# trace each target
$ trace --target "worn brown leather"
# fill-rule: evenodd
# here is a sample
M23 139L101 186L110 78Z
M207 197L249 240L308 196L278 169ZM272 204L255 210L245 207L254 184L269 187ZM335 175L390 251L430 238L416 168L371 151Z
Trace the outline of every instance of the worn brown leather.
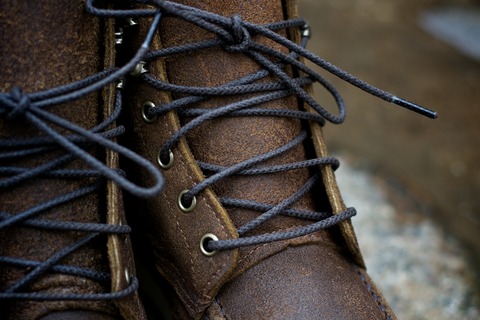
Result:
M80 80L115 64L114 20L106 22L85 13L85 2L81 0L8 1L0 1L0 92L10 92L15 85L27 93L47 89ZM128 286L125 271L135 275L135 268L128 235L102 237L77 251L60 262L109 273L112 277L111 284L104 285L91 280L57 273L47 273L30 286L27 291L70 293L88 293L117 291ZM1 319L144 319L145 315L137 293L119 301L58 301L0 300ZM57 207L45 213L40 217L60 220L99 223L126 224L121 193L113 183L108 182L101 192L88 195ZM45 260L54 252L83 237L84 233L49 231L17 226L0 231L0 256L12 256L41 261ZM86 185L90 179L67 179L37 178L8 190L0 190L0 210L15 214L53 198ZM101 91L64 105L48 107L49 111L85 128L92 128L113 111L114 84ZM39 136L38 130L21 118L12 120L1 118L0 123L0 139ZM0 292L26 274L27 270L0 265ZM97 147L90 153L113 168L118 167L118 154ZM50 153L43 156L18 159L4 165L36 166L58 155ZM64 168L87 168L81 161L73 161Z
M241 209L222 208L217 197L230 197L275 204L288 197L303 185L309 176L308 170L298 170L276 174L228 178L197 195L197 207L190 213L181 212L177 203L179 193L202 180L203 174L195 161L199 160L223 166L228 166L277 148L291 140L300 132L301 124L296 120L265 117L233 117L211 120L189 133L172 150L175 158L173 167L163 171L168 185L159 198L135 204L136 229L150 246L151 262L175 289L177 302L174 306L175 318L183 319L311 319L394 319L393 313L365 274L363 262L350 221L329 230L294 239L220 252L210 258L201 254L199 247L200 238L207 233L214 233L220 240L237 237L235 228L257 216L258 212ZM259 66L241 53L232 53L218 47L157 60L149 64L149 72L159 79L181 85L198 86L216 86L258 70ZM152 123L143 122L141 112L145 100L158 105L179 97L171 97L168 92L159 91L137 79L130 79L128 85L130 119L133 133L130 143L140 153L153 161L165 141L189 119L180 119L174 111L162 116ZM295 15L295 5L290 1L271 0L265 1L203 1L183 0L179 2L226 16L240 14L243 20L259 24L280 21ZM152 50L213 38L207 32L178 18L167 17L162 20L160 30L152 45ZM304 209L339 212L345 208L335 182L333 170L328 167L321 169L324 183L295 206ZM301 161L316 149L317 156L325 156L326 150L320 127L313 125L311 129L313 139L268 163L273 164ZM307 222L287 217L277 217L254 230L254 234L290 229ZM262 105L266 107L297 109L299 104L294 96ZM212 108L234 101L239 97L209 99L196 105L202 108ZM149 23L141 20L139 34L141 39ZM132 168L132 172L140 179L145 179ZM273 45L278 51L283 48Z

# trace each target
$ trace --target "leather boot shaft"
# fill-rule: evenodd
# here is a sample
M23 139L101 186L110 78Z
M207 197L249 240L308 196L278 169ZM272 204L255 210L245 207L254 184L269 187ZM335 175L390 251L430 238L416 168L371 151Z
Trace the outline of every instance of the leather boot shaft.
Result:
M295 17L295 5L290 1L264 1L260 3L248 1L205 1L200 3L186 0L173 3L167 2L157 3L163 17L146 60L146 69L138 76L127 80L128 121L134 135L130 136L130 146L148 159L158 162L166 178L167 187L160 197L135 204L136 227L151 253L149 260L176 292L175 317L179 319L281 319L285 318L360 319L394 319L393 313L367 276L350 222L345 217L351 212L343 203L334 179L333 169L335 162L328 157L319 124L299 119L298 113L308 108L293 92L260 89L236 94L227 86L233 82L263 72L265 68L270 68L263 76L237 85L255 84L276 86L279 75L289 85L296 86L284 78L299 78L299 70L285 65L275 54L290 55L283 42L266 31L259 31L251 25L270 26L280 37L298 40L301 30L298 20L290 21L296 27L286 28L275 24ZM309 227L313 216L336 222L334 227L291 237L279 237ZM324 165L299 167L294 170L273 170L287 164L304 162L316 157L322 158ZM129 37L132 46L149 31L151 20L141 18L138 32ZM262 156L269 158L257 166L252 164L234 172L231 168ZM255 220L290 201L283 211L260 223ZM232 243L232 248L212 250L209 243ZM262 58L255 54L253 47L269 52ZM140 180L145 179L131 167L130 173ZM276 97L261 102L261 98L270 94ZM255 30L270 35L252 34L248 30ZM261 241L273 235L279 235L275 240ZM301 218L307 212L314 213L309 219ZM243 103L259 100L246 108ZM303 189L302 197L292 200ZM177 6L178 2L189 7Z

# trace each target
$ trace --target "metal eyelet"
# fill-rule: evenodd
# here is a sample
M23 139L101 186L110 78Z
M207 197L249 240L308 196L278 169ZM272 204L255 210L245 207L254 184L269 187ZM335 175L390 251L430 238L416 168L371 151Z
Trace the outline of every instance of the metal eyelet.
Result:
M148 72L148 70L146 67L146 62L142 61L140 61L130 73L130 75L135 77Z
M134 26L138 25L138 23L137 19L133 18L127 18L126 21L126 25L129 26Z
M123 32L123 28L119 28L118 31L115 32L115 44L118 45L122 45L123 41L123 37L124 33Z
M126 280L129 285L131 284L131 276L129 270L126 268L124 273L125 277Z
M207 249L206 246L210 241L218 241L218 238L214 234L208 233L201 238L200 243L200 249L202 253L206 256L210 257L215 255L218 251L214 250L212 251Z
M189 206L184 206L183 201L183 197L189 190L187 189L180 192L178 199L178 204L181 210L186 213L191 212L196 206L196 197L194 196Z
M301 27L301 36L304 37L305 37L309 39L311 38L311 29L308 23L305 23L303 27Z
M174 155L172 151L170 149L169 151L169 158L167 163L164 163L161 158L161 152L158 153L157 157L157 161L159 165L162 169L166 170L170 169L173 165L174 161Z
M158 115L153 115L149 116L148 113L148 111L152 108L156 107L156 106L153 102L149 101L145 101L142 107L142 117L144 121L148 123L152 123L156 121L158 117L156 116Z
M122 78L118 80L116 84L116 89L123 89L125 84L124 78Z

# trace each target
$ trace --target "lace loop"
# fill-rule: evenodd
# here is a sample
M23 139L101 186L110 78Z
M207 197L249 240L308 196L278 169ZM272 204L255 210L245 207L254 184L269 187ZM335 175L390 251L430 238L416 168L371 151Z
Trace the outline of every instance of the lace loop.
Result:
M68 150L70 154L81 159L90 166L99 172L105 177L116 182L119 185L134 195L140 197L148 197L156 194L163 188L164 180L159 171L148 161L128 149L117 144L104 137L96 131L105 127L103 124L93 129L97 130L87 130L64 119L39 108L33 108L34 104L23 113L26 119L42 131L58 145ZM85 151L72 141L55 130L47 124L47 121L67 130L72 131L80 137L80 141L84 142L97 144L115 151L149 171L155 180L155 184L151 187L144 187L138 186L129 181L115 170L108 167ZM4 179L0 181L0 187L9 187L43 173L56 167L65 161L51 162L10 178ZM121 92L117 89L116 108L115 116L119 116L121 105ZM115 119L107 119L107 124Z

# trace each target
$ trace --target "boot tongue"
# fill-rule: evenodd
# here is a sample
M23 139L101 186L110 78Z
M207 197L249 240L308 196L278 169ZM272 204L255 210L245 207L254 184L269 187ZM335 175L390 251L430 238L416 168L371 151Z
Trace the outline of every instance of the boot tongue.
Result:
M189 145L196 159L208 163L224 166L229 166L276 149L290 141L301 132L301 124L299 120L275 117L247 116L249 117L225 117L206 122L187 135ZM191 86L217 86L247 75L260 69L259 65L245 54L232 52L220 47L216 47L205 50L195 51L185 55L167 59L166 63L169 80L175 84ZM251 200L263 203L276 204L290 196L304 184L310 175L307 169L266 175L229 177L213 185L213 189L220 198L224 197ZM281 0L269 0L267 1L228 1L219 6L217 1L182 1L182 3L225 16L231 16L233 25L240 17L245 21L257 24L265 24L285 20ZM178 18L165 18L160 32L162 43L166 47L199 41L212 38L212 34ZM277 231L303 224L309 223L298 219L283 217L277 217L250 231L249 235ZM260 166L275 164L296 162L306 159L306 152L302 144L266 163ZM191 107L200 108L215 108L251 97L244 95L210 98ZM235 208L226 208L237 228L259 215L259 212ZM298 100L294 96L255 106L261 108L298 109ZM309 210L314 210L311 196L307 196L294 206ZM277 50L284 50L279 46L254 36L254 40L270 46ZM279 81L271 76L262 81ZM180 119L186 122L190 119Z

